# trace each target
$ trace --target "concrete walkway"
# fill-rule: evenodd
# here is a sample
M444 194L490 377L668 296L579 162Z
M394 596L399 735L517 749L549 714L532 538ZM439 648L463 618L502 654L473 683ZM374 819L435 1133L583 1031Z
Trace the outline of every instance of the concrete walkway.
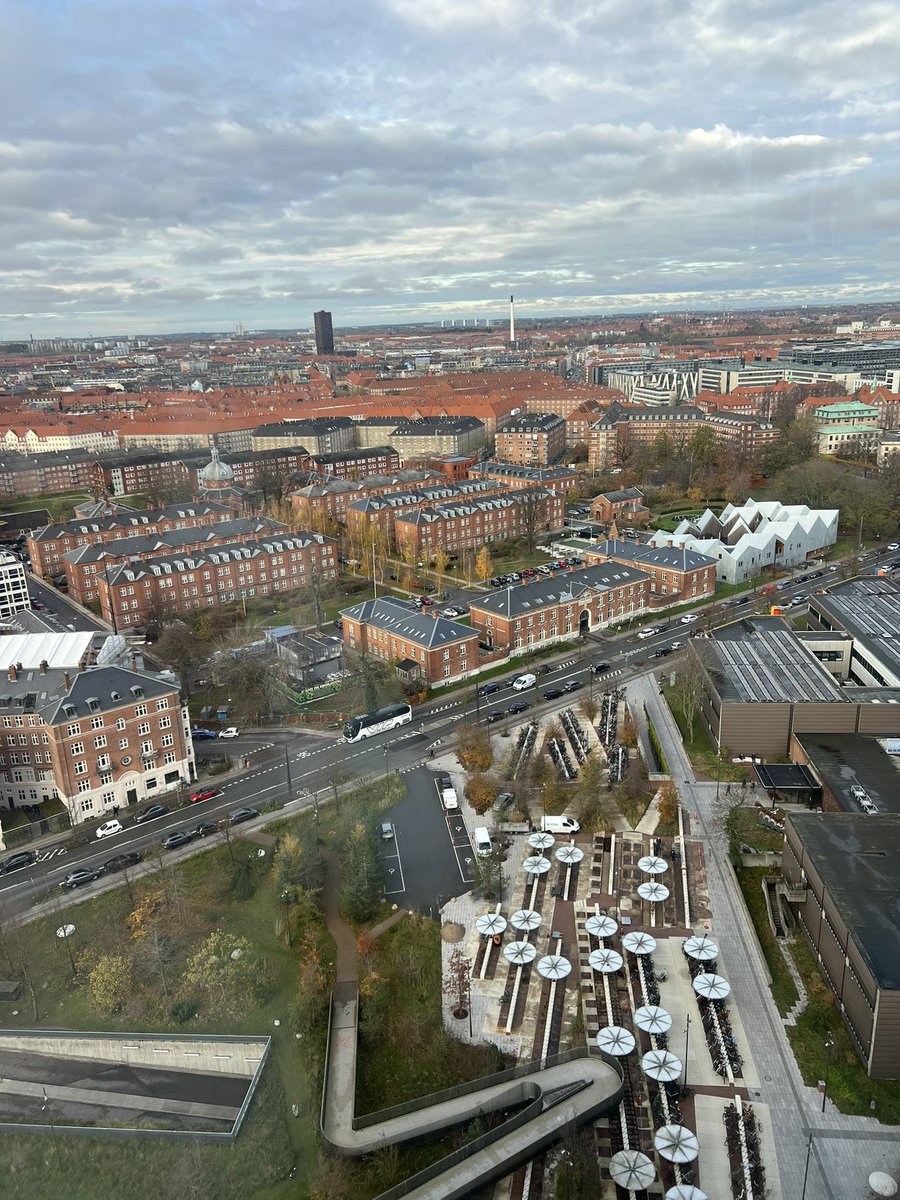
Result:
M896 1177L900 1166L900 1140L896 1129L882 1126L875 1119L842 1115L830 1103L822 1114L820 1093L803 1083L788 1042L783 1021L772 1000L768 984L768 971L727 856L725 843L714 818L715 783L698 783L685 753L678 728L653 675L630 682L629 691L636 702L646 704L686 812L690 813L692 833L704 843L712 921L710 933L723 949L735 1006L747 1035L760 1080L751 1097L769 1107L769 1119L763 1131L764 1154L773 1143L778 1166L767 1159L767 1180L771 1194L794 1200L802 1195L808 1147L811 1147L806 1194L819 1200L855 1200L866 1193L868 1173L882 1168Z
M355 1116L358 1005L356 939L338 909L339 865L334 855L326 857L327 871L322 900L324 916L336 943L336 983L333 997L321 1115L321 1136L334 1151L355 1157L370 1154L387 1145L439 1135L444 1131L466 1125L482 1114L526 1105L510 1120L467 1146L465 1155L452 1155L423 1174L422 1182L405 1194L418 1200L446 1200L467 1195L492 1180L503 1176L564 1135L567 1129L589 1123L619 1105L623 1084L618 1065L596 1052L579 1051L543 1068L537 1062L444 1092L357 1120ZM403 916L397 912L370 932L373 937Z

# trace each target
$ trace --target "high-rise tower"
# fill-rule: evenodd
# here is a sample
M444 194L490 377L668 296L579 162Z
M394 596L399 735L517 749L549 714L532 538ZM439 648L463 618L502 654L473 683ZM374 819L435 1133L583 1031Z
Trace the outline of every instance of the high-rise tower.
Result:
M328 311L323 310L314 313L314 321L316 348L317 355L334 355L334 342L332 320L332 314Z
M509 325L509 338L510 346L515 346L515 327L514 304L514 297L511 293L510 298Z

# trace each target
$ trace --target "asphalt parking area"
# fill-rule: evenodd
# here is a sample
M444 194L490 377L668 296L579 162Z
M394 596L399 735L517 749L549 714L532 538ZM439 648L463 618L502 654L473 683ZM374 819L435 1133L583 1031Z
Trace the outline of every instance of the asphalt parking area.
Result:
M445 814L435 788L435 773L423 767L406 773L403 777L407 787L406 798L382 815L381 820L391 822L394 828L394 840L381 842L385 895L391 902L428 913L449 898L470 890L469 864L474 857L465 823L458 813Z

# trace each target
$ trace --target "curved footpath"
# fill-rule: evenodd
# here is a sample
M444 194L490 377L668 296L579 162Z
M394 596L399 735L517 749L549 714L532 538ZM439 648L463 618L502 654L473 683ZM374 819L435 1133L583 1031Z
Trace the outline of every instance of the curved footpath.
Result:
M382 1196L384 1200L402 1195L421 1200L455 1200L506 1174L575 1127L588 1123L619 1105L623 1088L622 1074L616 1060L586 1047L540 1062L524 1064L516 1068L360 1118L355 1118L358 1001L355 938L339 914L337 903L337 866L331 859L323 899L324 914L337 946L337 979L331 1007L320 1123L323 1139L334 1152L355 1157L371 1153L384 1146L432 1137L469 1123L487 1112L516 1109L510 1119ZM370 932L374 937L387 926L387 922Z

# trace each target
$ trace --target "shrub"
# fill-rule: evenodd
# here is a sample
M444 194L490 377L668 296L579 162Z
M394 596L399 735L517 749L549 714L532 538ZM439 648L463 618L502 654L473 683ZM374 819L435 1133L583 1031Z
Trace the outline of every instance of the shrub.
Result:
M171 1005L170 1012L171 1017L174 1022L180 1025L184 1025L196 1015L197 1009L197 1004L192 998L184 998L176 1001Z
M466 797L477 814L484 814L491 807L499 791L497 783L494 779L484 774L477 773L469 776L465 791Z

